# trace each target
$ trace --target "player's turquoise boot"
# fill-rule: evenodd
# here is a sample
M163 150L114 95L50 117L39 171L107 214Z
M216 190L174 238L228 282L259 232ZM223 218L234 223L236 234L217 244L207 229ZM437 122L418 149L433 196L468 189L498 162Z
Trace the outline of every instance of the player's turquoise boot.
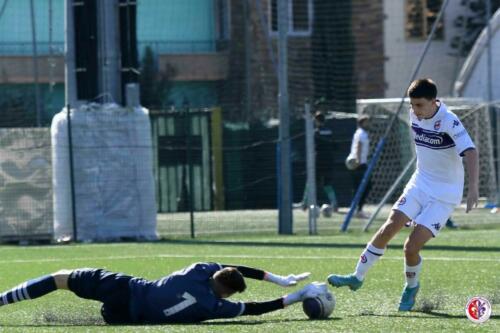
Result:
M406 286L405 287L402 294L399 306L399 311L410 311L413 307L415 303L416 296L419 290L420 286L418 283L417 286L413 288L410 288Z
M351 290L355 291L361 287L363 283L363 281L357 279L357 278L354 274L344 275L338 275L332 274L327 277L329 283L333 286L337 287L348 286Z

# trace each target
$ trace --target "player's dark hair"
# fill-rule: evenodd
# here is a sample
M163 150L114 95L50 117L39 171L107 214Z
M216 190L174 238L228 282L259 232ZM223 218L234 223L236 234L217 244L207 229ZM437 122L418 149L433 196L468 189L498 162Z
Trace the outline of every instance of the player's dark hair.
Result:
M437 95L437 87L434 81L428 78L418 79L413 81L408 89L408 96L411 98L424 98L428 100L436 99Z
M226 288L235 292L243 292L246 288L246 284L243 276L236 268L232 267L227 267L215 273L213 278L219 283Z

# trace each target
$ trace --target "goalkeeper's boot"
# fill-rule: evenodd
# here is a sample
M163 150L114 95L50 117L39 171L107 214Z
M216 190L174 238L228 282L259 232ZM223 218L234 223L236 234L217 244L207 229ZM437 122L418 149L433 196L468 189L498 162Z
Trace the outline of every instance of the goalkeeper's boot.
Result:
M338 287L347 286L353 291L355 291L361 287L363 283L363 281L358 279L354 274L344 275L338 275L332 274L328 276L328 282L333 286Z
M416 287L410 288L405 285L405 287L402 294L399 306L399 311L410 311L413 307L415 303L417 293L418 293L420 286L418 283Z

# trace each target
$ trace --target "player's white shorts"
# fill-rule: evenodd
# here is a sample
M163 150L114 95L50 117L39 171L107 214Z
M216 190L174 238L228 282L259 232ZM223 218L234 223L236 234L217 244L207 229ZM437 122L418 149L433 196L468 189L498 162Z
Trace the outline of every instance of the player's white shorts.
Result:
M438 200L429 196L424 192L416 187L411 187L405 189L397 202L393 205L392 209L401 211L412 220L415 224L424 226L430 230L435 238L441 229L441 228L445 226L447 220L451 215L456 205Z

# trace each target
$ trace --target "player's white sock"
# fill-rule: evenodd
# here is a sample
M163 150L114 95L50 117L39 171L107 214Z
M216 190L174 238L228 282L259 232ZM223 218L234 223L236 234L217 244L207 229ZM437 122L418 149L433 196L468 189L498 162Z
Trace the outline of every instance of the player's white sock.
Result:
M419 279L420 272L422 267L422 259L420 256L420 261L418 265L414 266L408 266L405 259L405 273L406 283L408 287L413 288L417 286Z
M381 249L377 248L371 244L368 244L364 251L363 251L357 264L356 269L354 273L357 279L361 281L363 280L365 275L372 265L379 260L384 253L385 249Z

